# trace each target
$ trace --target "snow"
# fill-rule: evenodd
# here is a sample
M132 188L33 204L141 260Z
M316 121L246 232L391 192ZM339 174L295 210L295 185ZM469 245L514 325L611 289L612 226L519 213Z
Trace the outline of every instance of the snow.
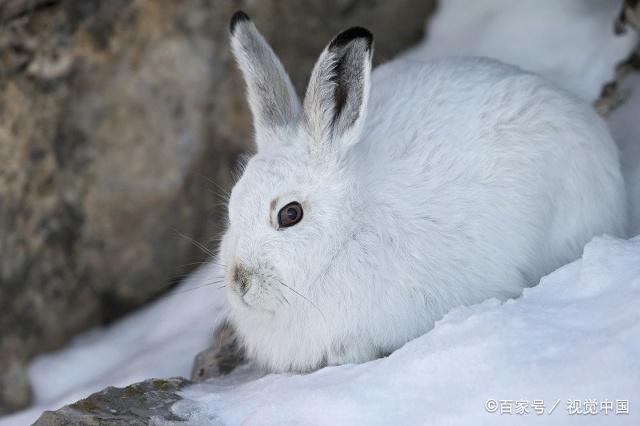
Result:
M583 259L557 270L516 300L500 303L494 300L452 311L429 333L407 344L389 357L364 364L326 368L309 375L269 375L264 377L249 367L222 379L191 387L183 393L187 399L174 405L174 411L197 424L310 424L351 424L355 423L484 424L542 423L547 424L640 424L640 238L627 241L599 237L587 245ZM441 3L440 9L429 27L428 40L405 55L409 61L444 55L476 54L497 58L540 73L589 101L596 99L603 84L612 79L615 64L628 56L638 37L630 32L618 38L611 31L620 3L603 0L486 0L480 1L448 0ZM211 343L211 335L221 304L221 290L210 284L216 273L214 264L201 268L173 292L149 306L105 328L86 333L60 351L37 357L29 367L36 402L32 408L0 419L0 426L31 424L44 409L54 409L111 385L122 386L151 377L189 376L193 356ZM640 234L640 75L635 74L624 80L623 90L630 90L630 98L607 118L621 149L623 166L630 195L631 235ZM630 400L630 415L568 416L567 399ZM484 403L487 399L544 400L547 411L560 398L560 402L553 414L505 415L485 412Z
M270 425L293 424L461 424L537 424L541 421L531 408L528 415L489 413L484 408L486 400L543 400L548 412L559 398L557 410L545 415L545 424L576 425L603 424L605 415L568 415L568 399L630 400L630 415L608 415L607 424L637 424L640 416L640 381L640 238L627 241L604 237L587 244L583 258L543 278L539 286L526 290L521 298L502 303L492 299L475 306L458 308L440 320L432 331L409 343L386 358L362 364L326 368L308 375L268 375L257 380L245 370L226 379L193 386L181 393L186 399L174 404L172 411L196 424L251 424Z

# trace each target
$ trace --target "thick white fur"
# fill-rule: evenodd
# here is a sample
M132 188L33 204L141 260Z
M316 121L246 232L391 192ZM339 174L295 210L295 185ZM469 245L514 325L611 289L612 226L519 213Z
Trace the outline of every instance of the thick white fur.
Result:
M304 116L288 127L256 124L259 152L249 161L229 200L229 227L221 245L220 262L226 266L229 316L246 346L249 356L271 371L307 371L326 365L366 361L388 353L427 331L450 309L494 297L502 300L520 295L522 288L536 284L541 276L580 256L584 244L597 234L621 235L624 228L625 197L616 148L603 121L587 106L537 76L498 62L476 58L457 58L421 63L397 60L378 67L371 75L369 103L365 95L362 107L367 119L360 128L328 141L310 134ZM302 203L304 219L293 227L277 230L277 211L292 200ZM249 274L249 288L243 296L233 279L233 267L240 264ZM234 35L256 31L251 22L242 22ZM313 147L330 145L329 156ZM249 55L240 59L260 67Z

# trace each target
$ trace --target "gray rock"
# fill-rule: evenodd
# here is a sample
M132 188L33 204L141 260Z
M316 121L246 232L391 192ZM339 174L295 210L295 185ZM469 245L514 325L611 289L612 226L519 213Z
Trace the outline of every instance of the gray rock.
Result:
M6 355L2 365L3 370L0 373L0 406L10 409L17 409L24 405L25 401L29 401L31 397L31 390L29 386L28 380L24 366L23 361L15 358L8 358Z
M0 164L0 315L0 375L5 375L7 363L25 362L33 354L58 347L76 333L96 324L107 322L162 293L178 277L191 269L183 266L205 257L183 234L200 241L215 235L216 197L208 180L227 187L233 161L244 148L241 131L232 130L236 95L224 87L231 70L225 40L227 28L221 24L233 6L215 7L201 2L173 3L116 1L23 2L35 6L11 13L12 18L0 27ZM8 404L3 396L0 413L24 405L28 400L15 398ZM2 394L29 395L4 388Z
M615 23L615 31L619 34L623 33L627 30L627 26L632 28L640 32L640 2L637 0L624 0L624 2L619 16Z
M88 425L100 426L98 425L147 425L151 423L174 422L179 423L182 419L174 415L170 410L171 405L182 398L175 393L192 382L182 378L172 378L168 379L151 379L122 388L110 387L81 400L55 411L45 411L33 425L40 426Z
M229 55L227 35L228 17L240 7L250 14L281 57L301 93L316 57L332 35L353 24L368 26L376 35L376 60L383 61L419 39L433 0L400 0L393 2L374 0L288 0L234 1L192 0L181 2L146 0L0 0L0 236L0 383L9 384L0 391L0 414L29 403L23 366L33 355L62 346L73 335L95 325L104 324L159 295L206 257L191 238L211 249L220 229L220 194L232 186L232 170L239 156L250 148L251 124L242 82Z
M603 116L607 116L618 107L625 103L631 93L620 89L626 77L633 73L640 71L640 45L625 61L617 65L614 80L604 85L599 97L594 103L595 109Z

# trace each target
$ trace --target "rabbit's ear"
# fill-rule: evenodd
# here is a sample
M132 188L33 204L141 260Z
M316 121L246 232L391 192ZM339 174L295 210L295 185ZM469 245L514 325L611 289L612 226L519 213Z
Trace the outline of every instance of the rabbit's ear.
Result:
M315 142L321 144L321 149L338 150L343 151L347 149L359 139L364 121L367 101L369 93L373 44L373 36L367 29L354 27L337 35L324 50L314 67L304 101L304 121ZM326 144L339 146L322 147Z
M233 16L230 23L231 45L232 51L246 82L248 100L254 119L258 148L269 140L274 131L284 127L298 124L301 113L301 106L290 79L278 58L247 15L241 11L237 11Z

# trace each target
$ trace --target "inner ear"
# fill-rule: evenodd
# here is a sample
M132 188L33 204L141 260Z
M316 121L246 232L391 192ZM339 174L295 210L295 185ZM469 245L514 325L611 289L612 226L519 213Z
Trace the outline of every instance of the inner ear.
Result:
M316 141L331 140L347 135L354 135L359 133L365 111L369 87L373 38L370 32L360 27L355 27L338 34L325 49L314 67L304 101L305 120L308 128Z
M341 114L346 104L348 93L347 89L345 86L345 82L341 80L340 76L344 73L344 57L336 62L335 71L335 75L333 80L335 84L335 90L334 94L335 102L335 110L333 119L334 125L336 120Z
M360 116L365 89L365 79L363 65L358 62L363 59L348 49L343 52L341 57L336 60L334 68L334 74L330 81L334 84L334 114L332 118L332 132L342 132L353 126Z

